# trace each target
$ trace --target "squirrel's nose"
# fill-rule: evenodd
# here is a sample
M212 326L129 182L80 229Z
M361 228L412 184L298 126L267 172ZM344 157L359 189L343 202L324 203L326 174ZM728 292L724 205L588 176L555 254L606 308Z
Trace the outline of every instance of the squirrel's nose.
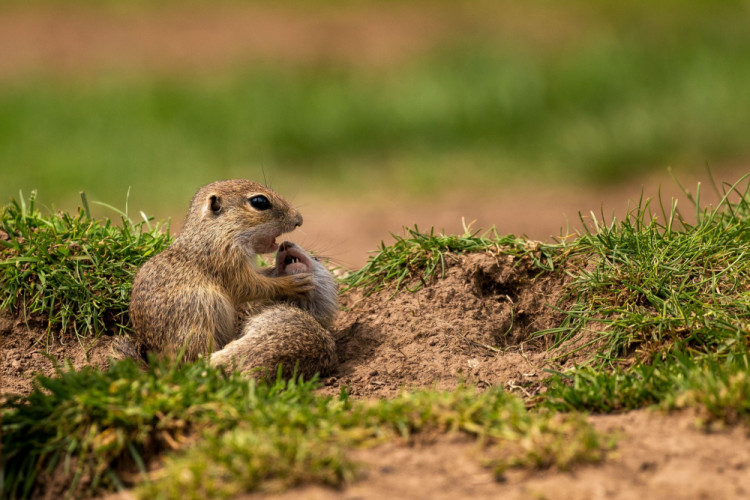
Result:
M294 217L294 222L295 228L301 226L303 222L303 218L301 214L299 213L297 213L295 219Z

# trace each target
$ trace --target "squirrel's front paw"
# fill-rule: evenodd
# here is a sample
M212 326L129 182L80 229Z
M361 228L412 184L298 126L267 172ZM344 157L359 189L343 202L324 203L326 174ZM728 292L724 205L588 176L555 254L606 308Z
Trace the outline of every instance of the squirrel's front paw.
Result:
M297 274L294 274L287 277L289 281L289 294L292 296L304 296L309 294L315 287L311 273L301 273Z

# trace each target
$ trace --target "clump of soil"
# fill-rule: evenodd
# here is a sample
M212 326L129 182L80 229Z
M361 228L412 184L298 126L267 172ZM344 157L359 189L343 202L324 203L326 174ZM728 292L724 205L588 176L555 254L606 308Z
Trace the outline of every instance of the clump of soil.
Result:
M426 387L453 388L462 380L480 387L499 385L521 390L531 397L539 388L542 368L550 356L544 339L532 338L534 332L559 326L563 316L553 308L563 297L567 277L563 272L541 273L527 260L487 252L447 256L444 276L432 280L416 292L402 291L395 295L391 288L366 296L360 291L350 292L343 297L345 309L334 326L340 364L338 373L325 382L332 394L344 386L355 396L393 396L402 388Z

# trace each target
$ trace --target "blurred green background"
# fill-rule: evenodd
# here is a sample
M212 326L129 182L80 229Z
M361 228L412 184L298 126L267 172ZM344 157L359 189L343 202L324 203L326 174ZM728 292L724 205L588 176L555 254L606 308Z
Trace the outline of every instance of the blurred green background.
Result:
M315 189L322 196L358 196L365 191L437 197L451 190L486 191L511 184L605 185L671 166L678 172L724 165L748 165L750 149L750 1L667 1L473 2L291 2L172 2L80 1L67 4L38 0L31 2L9 1L0 6L0 113L0 200L38 188L41 202L61 208L75 207L80 189L93 198L122 207L130 188L130 206L158 214L181 213L195 188L218 178L247 177L266 181L283 193ZM241 30L261 32L255 39Z

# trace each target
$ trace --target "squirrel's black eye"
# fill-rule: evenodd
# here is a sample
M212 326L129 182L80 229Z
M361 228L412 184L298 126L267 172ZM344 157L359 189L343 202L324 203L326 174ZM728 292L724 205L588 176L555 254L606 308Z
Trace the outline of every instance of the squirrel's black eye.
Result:
M250 198L249 201L252 207L258 210L267 210L272 208L271 202L263 195L257 195Z

